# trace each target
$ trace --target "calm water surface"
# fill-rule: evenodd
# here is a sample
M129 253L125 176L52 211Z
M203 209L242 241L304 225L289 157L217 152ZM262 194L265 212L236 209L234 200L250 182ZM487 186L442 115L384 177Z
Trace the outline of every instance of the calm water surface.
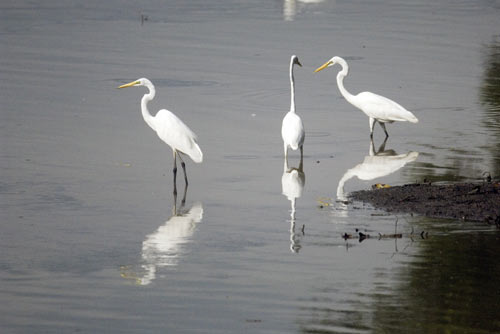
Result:
M426 179L445 182L482 180L486 171L500 177L500 5L495 1L419 1L415 2L311 1L91 1L75 4L53 0L37 4L26 1L6 1L0 5L1 178L0 183L0 327L2 333L426 333L496 333L500 331L499 234L495 228L483 224L388 215L359 203L336 203L351 191L368 188L375 183L401 184ZM116 89L121 84L146 76L156 85L157 95L149 109L171 108L197 133L206 159L202 165L187 162L190 184L185 205L172 197L171 152L144 123L138 107L144 88ZM341 97L334 82L338 67L313 74L314 69L336 54L342 56L351 64L345 87L353 93L370 90L392 98L414 112L420 120L419 124L388 124L389 138L384 144L382 130L377 125L373 144L369 139L368 119ZM306 126L305 155L301 171L297 151L290 154L290 164L299 170L288 174L283 168L280 123L289 106L288 61L296 53L304 66L295 70L297 110ZM359 242L358 231L371 237Z

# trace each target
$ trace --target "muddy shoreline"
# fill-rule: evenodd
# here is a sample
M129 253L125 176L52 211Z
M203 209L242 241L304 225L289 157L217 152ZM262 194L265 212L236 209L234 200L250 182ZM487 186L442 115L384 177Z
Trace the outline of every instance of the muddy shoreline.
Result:
M408 184L401 186L352 192L348 197L352 200L361 201L372 205L376 208L391 212L413 213L436 218L448 218L491 223L500 226L500 182L483 183L467 183L439 185L433 184Z

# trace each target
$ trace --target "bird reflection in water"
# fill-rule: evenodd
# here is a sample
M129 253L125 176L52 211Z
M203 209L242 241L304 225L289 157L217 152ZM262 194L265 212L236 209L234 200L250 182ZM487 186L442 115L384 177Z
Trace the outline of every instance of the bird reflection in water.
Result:
M323 2L325 0L284 0L283 9L283 19L286 21L294 21L296 15L298 10L297 2L301 3L299 5L315 4Z
M187 189L186 186L180 208L176 206L177 199L174 195L174 203L172 211L172 216L161 226L154 232L146 236L142 244L142 262L139 276L128 267L122 267L122 271L121 276L128 279L134 279L137 284L142 285L148 285L156 279L158 269L162 267L175 266L178 264L179 258L185 251L184 246L190 242L197 225L202 220L203 214L203 208L201 203L196 203L188 210L184 208Z
M387 140L387 136L377 152L375 150L373 140L370 141L369 155L364 158L363 162L350 169L348 169L339 182L337 189L337 200L343 202L347 200L347 197L344 190L344 186L347 181L355 176L362 180L371 180L385 176L393 173L400 169L408 163L416 160L419 154L418 152L409 152L405 154L397 155L394 150L386 150L385 147Z
M297 232L296 227L296 199L301 197L305 183L305 174L303 170L303 160L302 156L298 168L288 168L287 160L284 161L284 168L282 178L282 194L291 202L290 227L290 250L295 253L298 253L301 248L301 239L304 234L304 224Z

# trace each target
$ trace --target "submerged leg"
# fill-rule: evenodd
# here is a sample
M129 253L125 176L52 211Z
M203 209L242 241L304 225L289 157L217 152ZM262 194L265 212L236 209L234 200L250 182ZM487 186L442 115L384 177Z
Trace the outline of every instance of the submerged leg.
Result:
M374 118L370 117L369 119L370 133L370 138L373 138L373 133L374 127L376 120Z
M380 125L383 129L386 135L386 138L389 137L388 133L386 129L385 123L379 122Z

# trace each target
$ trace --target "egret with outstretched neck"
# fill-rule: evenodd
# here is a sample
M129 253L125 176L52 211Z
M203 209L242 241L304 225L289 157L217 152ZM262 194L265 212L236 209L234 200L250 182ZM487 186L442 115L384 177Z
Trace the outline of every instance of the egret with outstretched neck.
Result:
M170 146L173 152L174 164L173 172L174 178L174 194L177 195L176 185L177 163L177 156L181 161L181 165L183 169L186 189L188 184L185 164L181 156L183 154L189 156L195 163L201 163L203 159L203 154L197 142L197 135L171 111L164 109L159 110L155 116L151 115L147 107L148 102L152 100L155 96L155 88L151 81L145 78L141 78L118 87L123 88L137 86L146 86L150 91L144 95L141 100L141 107L142 115L146 123L156 132L160 139Z
M282 123L282 129L281 131L284 144L284 153L286 162L288 162L288 148L295 150L300 148L301 160L303 156L303 146L305 134L303 123L300 117L296 112L295 103L295 84L293 72L294 65L302 66L297 56L293 55L290 60L290 65L289 70L291 90L291 102L290 111L285 116Z
M363 92L356 95L353 95L346 90L343 83L343 79L347 76L349 67L346 61L342 57L335 56L314 71L318 72L328 67L340 64L342 69L337 75L337 84L341 93L347 101L365 113L369 117L370 133L370 137L373 137L373 131L375 123L378 122L383 129L387 137L389 136L384 123L392 123L396 121L407 121L413 123L418 123L418 119L409 111L397 103L385 97L369 92Z

